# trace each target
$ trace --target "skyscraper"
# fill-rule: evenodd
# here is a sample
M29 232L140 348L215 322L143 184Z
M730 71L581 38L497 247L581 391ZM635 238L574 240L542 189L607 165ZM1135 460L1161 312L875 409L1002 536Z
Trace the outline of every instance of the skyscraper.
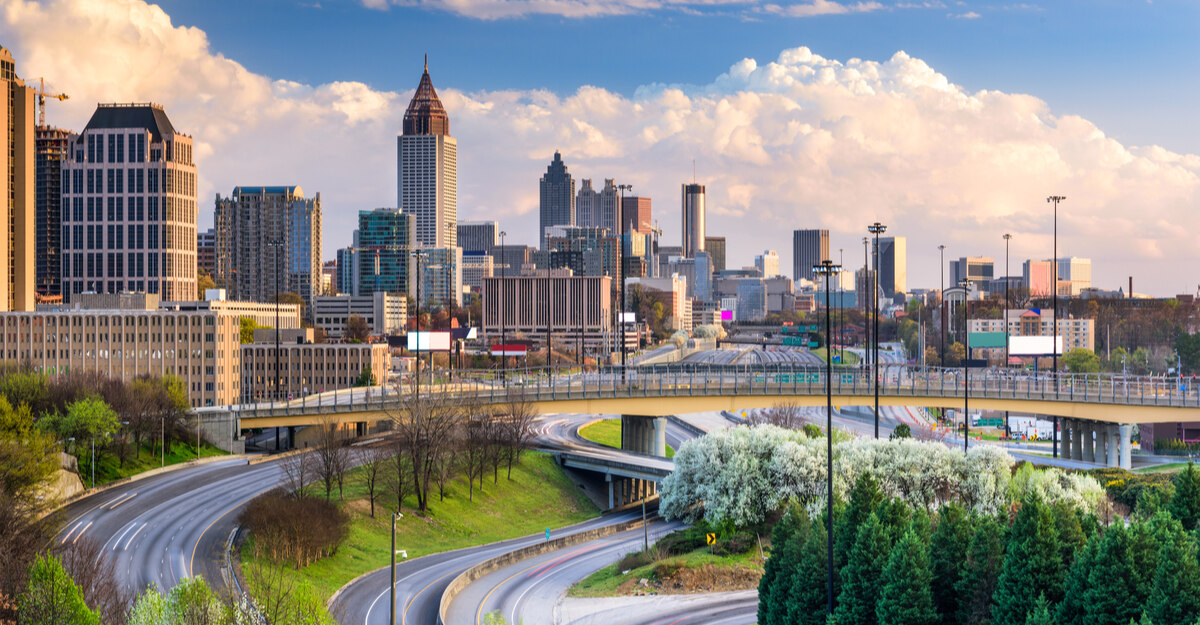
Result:
M457 143L450 135L448 114L439 99L431 81L427 64L417 89L404 115L402 134L398 138L398 200L400 209L415 218L416 242L423 246L439 248L456 247L457 240Z
M598 227L599 193L593 189L591 178L585 178L581 180L576 200L576 225L580 227Z
M894 297L907 291L906 237L900 236L893 237L883 237L879 239L880 254L879 269L879 287L887 297Z
M651 234L653 230L651 208L651 197L627 196L623 199L621 211L623 223L623 227L626 233Z
M159 294L164 301L186 301L196 299L197 237L196 169L193 159L193 139L176 131L161 106L154 104L100 104L71 149L63 174L71 186L63 195L63 298L69 302L74 294L90 291L102 292L139 291Z
M216 272L216 232L215 227L202 232L198 232L197 239L197 262L198 270L206 273L215 280Z
M976 289L981 291L986 290L994 275L994 259L987 257L963 257L959 259L950 261L950 274L949 283L956 286L962 279L967 279L974 283Z
M35 103L34 90L26 85L16 74L14 60L9 50L0 46L0 126L3 138L0 148L0 168L4 173L0 187L0 224L5 229L0 238L0 310L34 310L35 302L35 129L34 123Z
M320 193L306 199L300 186L238 186L227 199L217 195L215 207L216 255L216 281L226 287L234 300L272 302L277 293L296 293L306 302L306 311L313 311L313 297L321 294L322 224Z
M561 158L560 153L556 150L553 158L545 173L540 180L540 192L539 235L542 249L546 250L547 235L545 230L551 226L575 224L576 210L575 182Z
M705 250L705 185L694 184L683 184L681 188L682 230L682 253L685 258L691 258L698 252Z
M726 270L727 266L726 261L726 238L723 236L719 237L705 236L705 250L710 256L712 263L712 269L713 273L718 273Z
M35 222L36 250L35 270L37 295L43 297L61 295L62 266L61 262L62 184L62 168L75 134L69 131L47 126L37 126L36 131L36 214Z
M457 245L463 249L465 253L481 253L490 255L493 249L499 242L498 236L499 230L497 221L470 221L468 222L458 222L457 227Z
M614 179L605 179L605 185L598 195L598 203L594 217L595 221L594 226L608 229L610 232L619 234L620 222L620 198Z
M414 217L395 208L381 208L359 211L357 263L359 270L357 295L366 295L378 292L415 295L414 262L409 253L416 248Z
M774 250L764 250L763 254L755 256L755 264L764 279L775 277L779 274L780 263L778 253Z
M793 231L793 279L798 282L802 279L817 283L812 268L823 260L831 258L829 252L829 231L825 229L802 229Z

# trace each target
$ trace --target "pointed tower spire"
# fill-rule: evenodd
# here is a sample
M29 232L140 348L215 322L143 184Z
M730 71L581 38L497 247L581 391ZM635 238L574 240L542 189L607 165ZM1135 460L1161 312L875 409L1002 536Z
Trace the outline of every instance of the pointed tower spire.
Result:
M449 135L449 124L448 115L437 94L428 72L426 54L425 69L415 93L405 113L403 120L403 135Z
M427 53L425 53L424 58L424 72L428 74L428 57Z

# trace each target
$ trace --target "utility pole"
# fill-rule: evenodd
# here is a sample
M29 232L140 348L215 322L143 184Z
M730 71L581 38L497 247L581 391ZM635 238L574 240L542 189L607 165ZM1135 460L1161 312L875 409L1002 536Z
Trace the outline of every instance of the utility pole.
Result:
M1047 202L1053 204L1053 248L1052 269L1052 278L1051 283L1053 316L1052 327L1052 378L1054 380L1056 396L1059 390L1058 370L1057 366L1059 349L1058 344L1058 334L1057 329L1059 322L1057 291L1058 260L1057 255L1057 209L1059 202L1064 201L1067 197L1054 195L1047 198ZM1058 417L1056 414L1053 418L1053 457L1058 458Z
M619 287L620 293L620 307L618 316L622 358L622 380L626 380L626 363L627 351L625 325L625 308L626 304L625 291L625 260L624 256L625 234L625 221L623 217L623 204L624 192L632 190L633 186L629 184L622 184L617 186L620 192L620 198L617 210L617 216L620 222L620 242L618 250L619 271L620 281Z
M879 277L881 266L881 257L879 245L879 235L886 231L886 226L878 222L868 225L868 231L875 236L875 276L872 282L872 297L874 304L874 415L874 438L879 439L879 423L880 419L879 400Z

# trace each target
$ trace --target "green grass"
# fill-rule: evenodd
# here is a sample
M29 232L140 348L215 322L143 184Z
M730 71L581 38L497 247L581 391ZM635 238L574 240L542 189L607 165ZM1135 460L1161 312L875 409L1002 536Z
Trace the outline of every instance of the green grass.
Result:
M95 479L97 486L121 479L163 466L163 460L156 441L154 444L142 444L140 458L131 453L122 466L115 455L108 451L96 458ZM165 465L169 466L196 459L196 447L192 444L176 442L170 445L165 456ZM85 444L76 450L79 456L79 471L85 485L91 486L90 447ZM201 457L209 457L227 455L224 451L206 444L201 445Z
M834 364L853 365L858 363L858 356L855 352L847 351L843 352L835 348L834 353L835 356L841 355L843 358L841 362ZM815 349L809 351L823 361L827 360L827 348L824 347Z
M439 502L435 485L431 485L432 492L428 511L423 517L413 509L415 498L405 498L404 517L397 521L396 547L407 551L408 558L509 539L577 523L598 516L599 510L561 470L549 455L528 451L514 468L511 481L505 477L505 470L502 466L498 483L493 484L490 474L486 479L482 493L476 488L473 501L468 501L467 485L459 478L448 484L445 500ZM302 586L311 588L324 603L339 588L361 574L386 566L389 562L391 501L376 502L376 518L371 518L365 490L356 471L348 478L344 507L351 515L351 527L347 538L334 556L320 560L300 570L286 569L286 575ZM248 548L242 555L244 565L251 559Z
M1169 463L1145 466L1134 470L1135 473L1176 472L1184 469L1188 466L1189 462L1176 462L1174 463Z
M582 438L601 445L617 449L621 449L621 418L600 420L579 429L579 434ZM675 453L671 445L666 445L666 458L673 458Z
M618 568L618 564L610 565L595 572L568 590L568 597L609 597L622 596L618 589L623 584L630 580L647 579L655 579L654 568L660 564L679 565L683 568L698 568L708 565L725 569L748 568L762 571L763 563L759 556L758 548L755 547L745 553L725 556L715 556L706 548L693 551L682 555L665 557L649 564L630 570L624 574Z

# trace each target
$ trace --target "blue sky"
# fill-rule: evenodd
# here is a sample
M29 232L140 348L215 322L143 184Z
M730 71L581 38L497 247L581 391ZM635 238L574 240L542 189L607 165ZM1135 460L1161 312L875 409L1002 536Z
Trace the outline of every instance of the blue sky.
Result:
M596 85L628 95L639 86L655 83L703 84L741 58L773 59L782 49L803 45L828 58L884 60L900 49L920 58L968 90L988 89L1036 94L1059 112L1083 115L1126 144L1158 144L1177 151L1200 151L1200 126L1190 119L1200 107L1200 81L1193 79L1200 68L1200 3L1188 1L1067 0L1048 2L948 3L944 8L894 8L895 0L884 0L888 9L864 13L795 18L754 13L752 3L699 7L700 15L671 8L584 19L542 14L502 19L478 19L435 9L395 6L382 10L368 8L357 0L301 2L294 0L164 0L159 3L178 25L193 25L205 30L214 49L265 75L311 84L357 79L379 89L404 91L416 86L412 66L428 51L439 83L462 90L545 89L567 94L581 85ZM955 18L970 12L979 18Z

